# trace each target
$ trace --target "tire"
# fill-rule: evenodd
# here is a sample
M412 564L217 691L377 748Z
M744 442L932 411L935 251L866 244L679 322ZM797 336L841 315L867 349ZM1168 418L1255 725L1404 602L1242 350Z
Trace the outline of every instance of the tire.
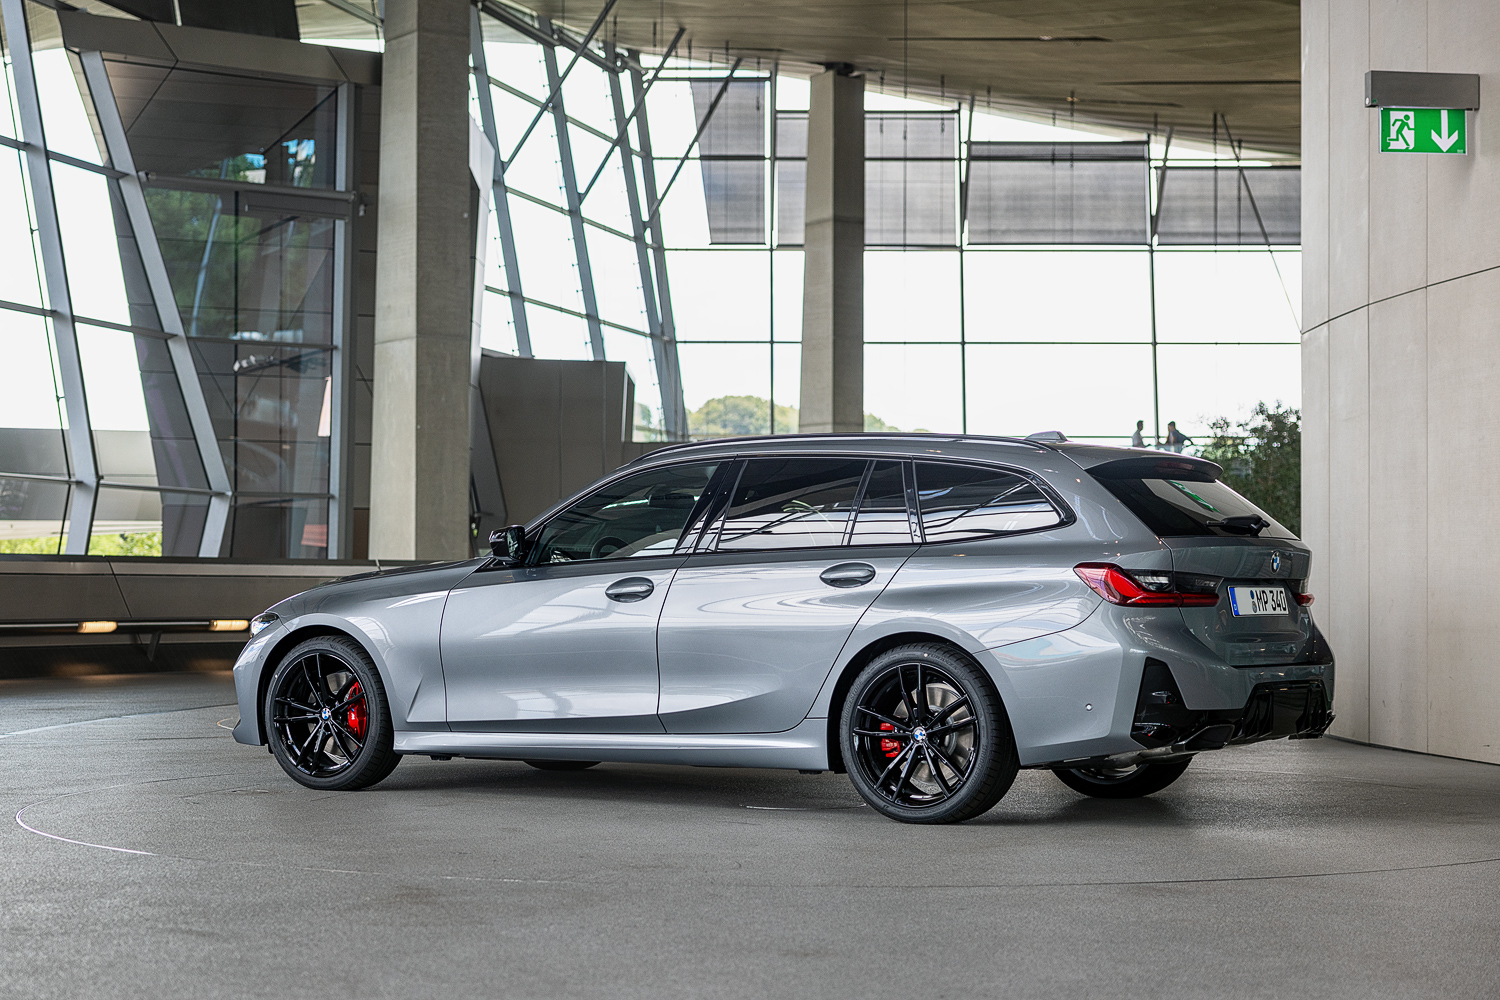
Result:
M993 807L1011 786L1018 769L1018 756L1007 714L988 676L977 665L947 646L915 643L883 652L862 670L849 690L840 718L840 744L847 771L856 790L869 805L890 819L911 823L956 823L978 816Z
M528 759L523 762L538 770L560 772L581 771L596 766L600 761L553 760L532 760Z
M1053 772L1064 784L1078 792L1095 797L1115 799L1136 798L1151 794L1166 788L1183 774L1191 762L1191 756L1180 759L1143 764L1116 772L1099 769L1058 769Z
M339 636L319 636L295 646L278 664L269 683L263 710L264 725L273 754L290 777L308 787L323 790L354 790L372 786L391 774L401 758L393 749L394 732L387 700L379 675L367 653L354 640Z

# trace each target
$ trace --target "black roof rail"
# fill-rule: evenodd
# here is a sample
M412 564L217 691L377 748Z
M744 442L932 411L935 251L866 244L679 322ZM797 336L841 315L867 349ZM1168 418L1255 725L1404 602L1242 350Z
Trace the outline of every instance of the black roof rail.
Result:
M627 466L642 462L667 453L673 453L692 448L709 447L728 444L753 443L774 441L779 442L802 440L824 441L831 440L924 440L997 442L1053 450L1049 442L1008 436L914 432L834 432L824 433L762 435L745 435L675 443L648 452L632 460Z

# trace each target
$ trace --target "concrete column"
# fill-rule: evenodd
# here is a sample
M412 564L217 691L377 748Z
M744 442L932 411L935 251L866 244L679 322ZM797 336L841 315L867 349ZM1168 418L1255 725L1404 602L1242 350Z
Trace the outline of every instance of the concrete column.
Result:
M863 269L865 194L864 165L865 144L863 78L850 75L849 67L834 67L812 78L806 166L805 265L799 430L806 433L863 431Z
M1493 515L1500 490L1500 339L1495 336L1500 294L1500 143L1479 142L1491 106L1468 114L1468 154L1379 153L1379 111L1364 106L1365 71L1477 73L1486 82L1500 75L1500 5L1479 0L1302 0L1303 536L1313 551L1313 612L1337 657L1333 734L1383 745L1499 763L1500 672L1495 669L1493 598L1486 583L1500 554L1500 534Z
M369 554L386 559L461 559L469 556L470 386L472 288L468 100L470 10L463 0L386 0L385 11L386 47L383 66L374 398Z

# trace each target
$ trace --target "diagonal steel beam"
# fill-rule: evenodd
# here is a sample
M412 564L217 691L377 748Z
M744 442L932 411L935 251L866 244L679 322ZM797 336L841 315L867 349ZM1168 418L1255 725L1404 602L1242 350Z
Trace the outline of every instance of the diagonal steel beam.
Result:
M620 108L616 110L616 119L620 122L619 131L602 158L598 167L580 195L581 201L586 199L604 171L615 148L625 141L629 125L641 111L647 95L675 50L686 29L680 26L677 32L662 56L660 62L650 78L630 114L621 120L622 102ZM611 88L618 88L618 74L612 74Z
M230 510L232 487L205 399L191 347L185 335L180 314L121 119L100 52L83 52L80 58L112 164L126 175L117 181L127 212L163 330L170 335L167 344L208 484L215 493L211 498L199 552L200 557L219 557ZM3 0L7 3L17 3L21 0Z
M520 34L540 44L550 46L560 45L572 51L578 52L583 58L601 69L612 72L620 71L621 67L607 60L592 50L582 46L560 29L544 30L513 11L491 0L477 0L479 10ZM625 68L639 68L639 63L632 63L627 59Z
M650 247L660 316L662 349L659 382L663 396L663 424L669 440L687 440L688 424L682 388L678 349L675 334L675 322L661 221L657 215L650 220L642 220L642 231ZM650 126L646 107L642 103L637 125L642 164L642 189L647 203L658 202ZM644 93L644 81L640 70L633 67L630 71L633 92L638 98Z
M606 356L580 201L578 195L571 142L565 108L560 92L561 80L558 73L555 47L543 47L543 55L546 72L555 97L551 102L557 142L559 165L562 175L567 211L570 221L581 292L593 359L597 361L604 361Z
M632 239L636 252L639 276L662 404L663 428L667 430L668 414L675 416L675 408L668 405L680 392L674 392L670 381L676 377L675 365L668 356L663 338L659 304L653 278L650 253L636 180L634 158L629 142L621 142L618 146L632 225ZM616 120L622 122L621 136L627 132L629 119L625 114L622 90L619 74L610 74L610 86L612 109ZM641 107L638 101L636 111Z
M22 151L32 192L37 244L40 253L60 377L63 384L63 408L67 418L66 438L73 484L69 497L65 553L86 556L90 540L99 474L90 423L80 353L74 322L59 221L31 52L24 0L3 0L0 10L11 57L17 107L26 148Z
M654 220L660 211L663 202L684 166L726 93L735 73L743 61L743 57L738 57L734 62L709 107L694 136L679 160L675 169L668 182L655 202L646 220L649 223Z
M548 97L539 108L510 155L506 158L504 166L508 168L513 163L529 137L549 109L560 103L562 85L604 23L607 16L618 0L607 0L567 66L559 76L553 71ZM545 50L549 54L555 65L555 49L548 45ZM550 30L552 22L543 20L546 29Z
M506 273L512 319L517 342L517 354L522 357L533 357L518 260L517 247L509 208L508 191L504 178L504 164L499 157L497 127L478 9L474 8L471 14L471 56L481 115L481 125L488 141L495 150L492 184L492 209L495 213L502 254L502 262Z
M347 0L324 0L327 4L379 28L383 23L379 16L352 3Z

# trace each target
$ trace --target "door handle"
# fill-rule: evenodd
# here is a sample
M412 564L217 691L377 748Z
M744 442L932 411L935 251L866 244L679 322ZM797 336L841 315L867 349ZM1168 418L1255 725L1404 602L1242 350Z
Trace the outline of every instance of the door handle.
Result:
M868 583L876 577L876 568L864 562L850 562L835 565L825 570L820 574L820 578L825 584L839 588L851 588L861 586Z
M643 577L629 577L617 581L609 585L604 592L609 599L619 602L626 603L636 602L645 599L653 593L654 585L651 580Z

